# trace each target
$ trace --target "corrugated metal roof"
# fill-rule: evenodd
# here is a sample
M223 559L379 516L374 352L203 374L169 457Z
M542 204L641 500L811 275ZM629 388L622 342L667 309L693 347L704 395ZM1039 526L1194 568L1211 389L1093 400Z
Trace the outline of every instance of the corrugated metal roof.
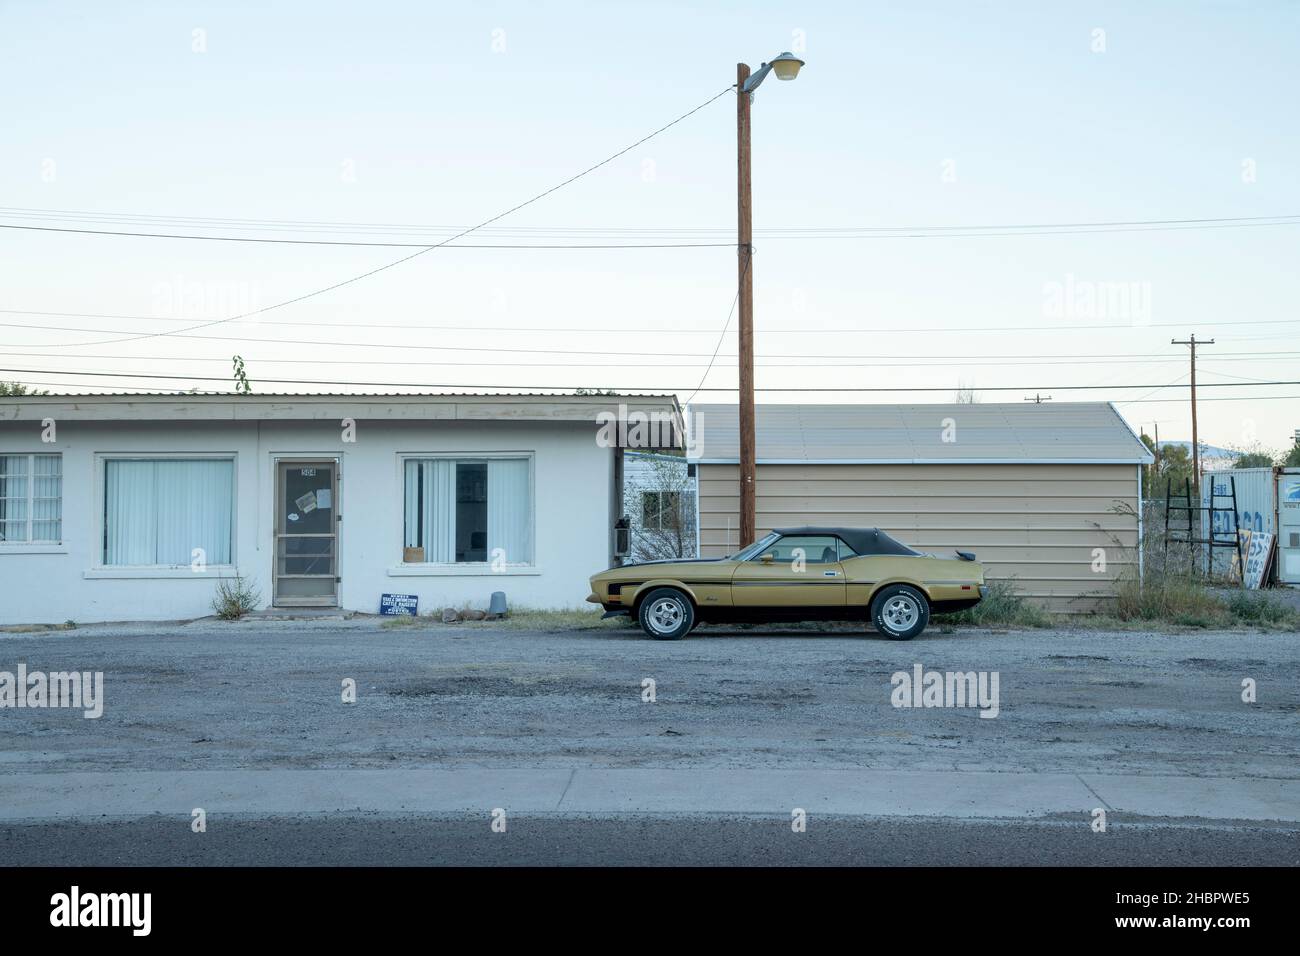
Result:
M612 394L577 394L571 391L541 392L372 392L331 393L323 392L274 392L260 391L246 395L231 391L165 391L161 392L135 392L29 393L19 396L0 396L0 398L27 399L55 399L102 398L126 399L155 397L160 398L213 398L220 399L237 398L243 400L262 398L325 399L349 398L356 399L401 397L414 398L573 398L614 399L622 397L675 400L673 393L635 392L619 392Z
M333 393L192 394L188 393L24 395L0 397L0 423L41 421L48 417L61 422L109 422L148 421L179 423L210 421L325 421L332 420L443 421L585 422L602 428L608 415L611 424L626 419L629 430L637 424L637 415L653 426L634 439L665 447L681 447L681 409L673 395L503 393Z
M756 456L759 463L851 462L874 463L1070 463L1150 463L1152 456L1111 404L1107 403L1044 403L873 405L756 405ZM736 462L739 457L738 406L692 404L688 409L693 462Z

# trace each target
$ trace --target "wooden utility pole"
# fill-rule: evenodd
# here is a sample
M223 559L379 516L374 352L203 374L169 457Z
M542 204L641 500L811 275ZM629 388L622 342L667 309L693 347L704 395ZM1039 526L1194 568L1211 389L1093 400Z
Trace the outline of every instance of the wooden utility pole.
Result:
M1155 480L1158 480L1160 473L1160 460L1161 454L1158 425L1158 421L1153 423L1154 433L1154 474Z
M1197 342L1193 333L1188 340L1171 340L1171 344L1180 344L1190 346L1190 386L1193 464L1193 488L1196 499L1199 503L1200 460L1197 421L1196 388L1196 350L1198 345L1212 345L1216 343L1214 339Z
M746 547L756 539L756 457L753 334L752 204L751 155L751 93L744 89L751 72L748 65L740 63L737 68L738 200L738 223L739 397L739 424L740 548Z

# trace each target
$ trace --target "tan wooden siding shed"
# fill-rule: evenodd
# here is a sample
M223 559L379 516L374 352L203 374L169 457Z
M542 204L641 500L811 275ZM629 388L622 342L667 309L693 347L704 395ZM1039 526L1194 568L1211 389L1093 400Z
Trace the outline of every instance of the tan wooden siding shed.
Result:
M778 527L806 525L876 526L918 549L943 554L958 548L976 552L989 578L1014 579L1018 590L1048 610L1081 613L1099 609L1113 599L1113 582L1122 575L1140 573L1140 468L1151 456L1111 405L1103 403L1047 403L1039 405L797 406L760 405L757 412L757 524L759 535ZM691 459L697 464L700 554L705 557L729 554L739 547L738 437L735 406L709 405L690 408Z

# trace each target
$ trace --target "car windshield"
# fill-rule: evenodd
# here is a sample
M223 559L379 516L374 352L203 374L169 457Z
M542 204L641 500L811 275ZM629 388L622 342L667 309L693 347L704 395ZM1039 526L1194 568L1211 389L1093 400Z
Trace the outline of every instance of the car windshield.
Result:
M772 532L748 547L730 556L732 560L743 561L748 560L780 539L781 536L775 532Z

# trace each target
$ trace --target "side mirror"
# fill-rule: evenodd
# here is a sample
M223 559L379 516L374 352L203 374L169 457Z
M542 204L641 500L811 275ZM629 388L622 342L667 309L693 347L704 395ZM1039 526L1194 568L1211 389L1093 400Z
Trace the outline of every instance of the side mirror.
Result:
M770 553L764 553L760 558L761 562L766 565L770 565L774 563L775 559L775 554L768 552Z

